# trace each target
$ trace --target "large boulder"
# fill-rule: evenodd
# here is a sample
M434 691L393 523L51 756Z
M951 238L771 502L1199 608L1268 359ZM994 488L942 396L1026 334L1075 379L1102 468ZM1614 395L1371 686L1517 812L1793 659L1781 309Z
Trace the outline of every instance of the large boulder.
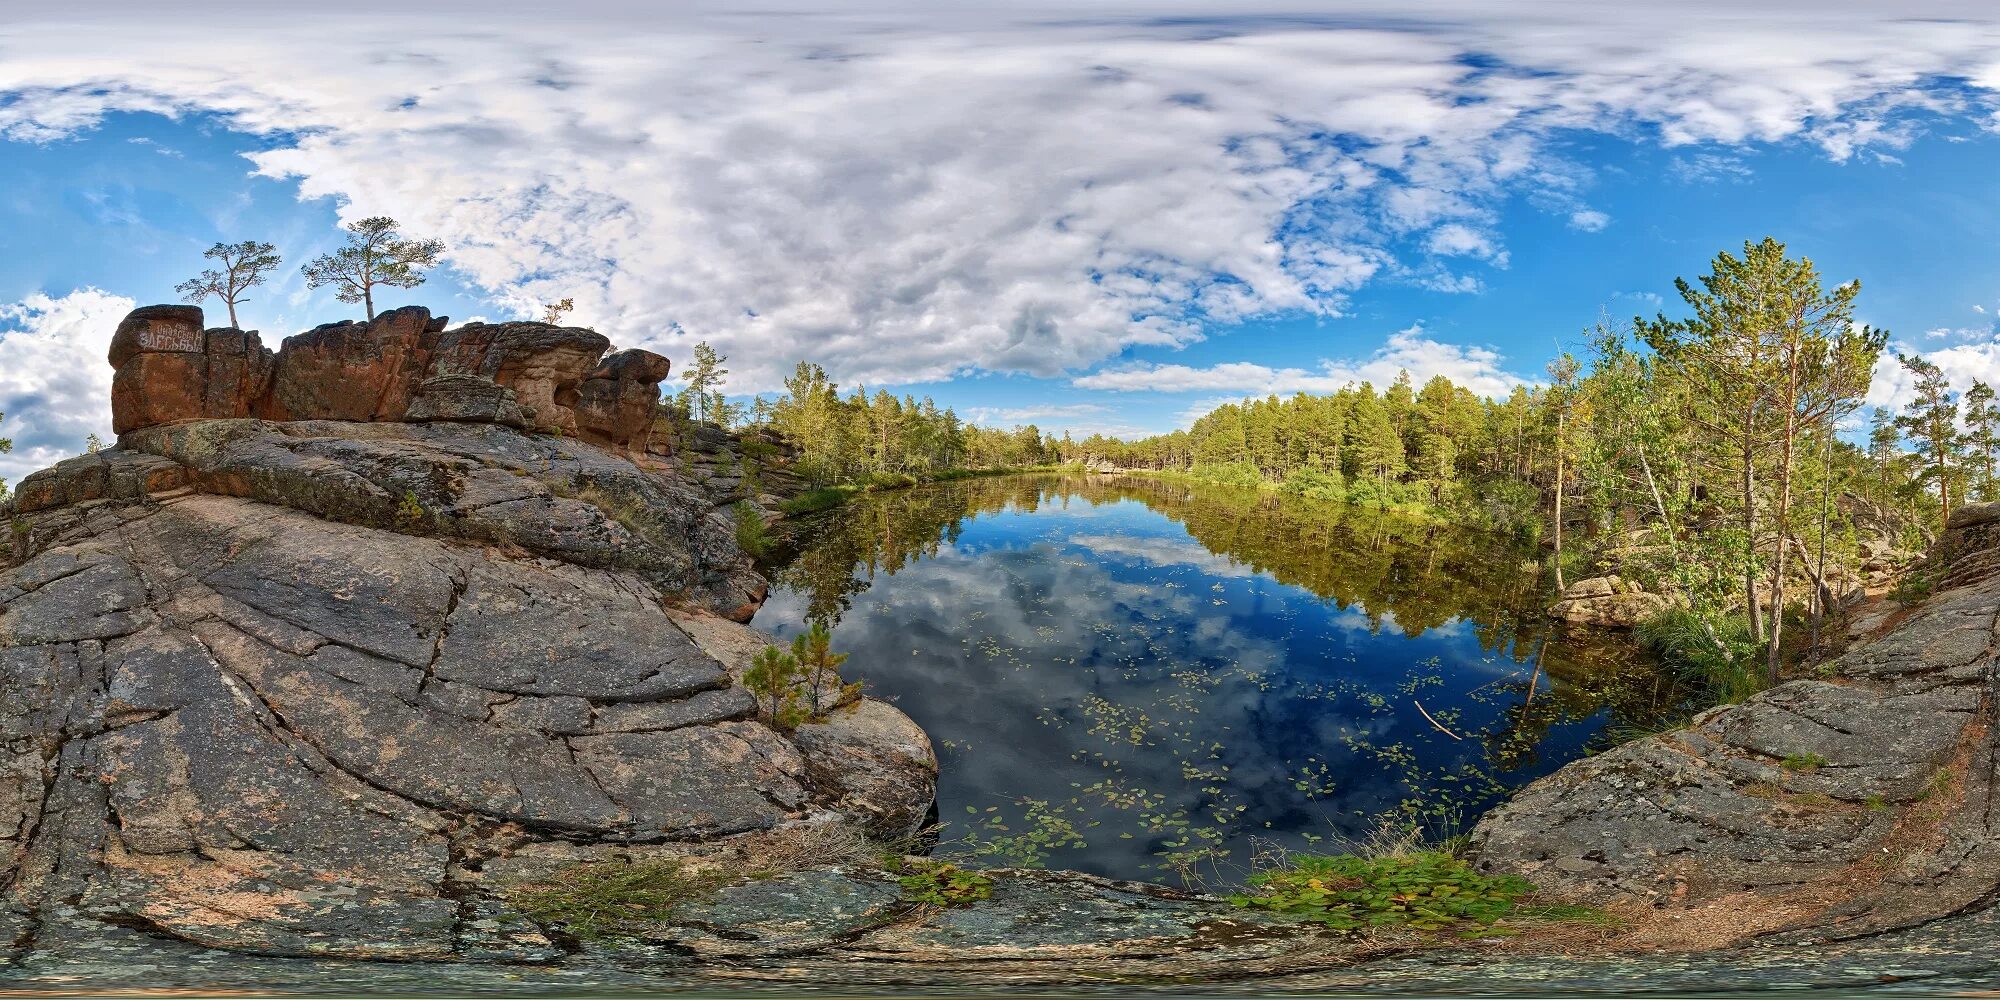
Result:
M1569 624L1609 628L1632 628L1669 605L1663 596L1646 592L1639 586L1616 575L1581 580L1567 588L1549 614Z
M273 358L256 333L230 329L204 330L202 309L194 306L160 305L136 309L120 323L109 348L109 361L115 371L112 394L113 429L115 433L186 419L241 417L251 415L272 379Z
M437 335L447 322L444 317L433 318L427 309L412 306L385 311L366 323L346 322L328 324L286 339L278 352L271 395L256 415L278 420L315 419L362 421L403 419L416 387L429 369Z
M670 364L666 358L649 351L633 349L615 353L605 358L580 385L574 410L579 431L586 439L629 447L641 452L646 450L648 435L657 417L660 394L659 386L670 374Z
M669 373L668 359L648 351L628 350L605 357L610 342L595 331L540 323L472 323L452 330L421 306L385 311L369 321L326 324L285 340L274 355L253 331L204 330L199 307L162 304L136 309L122 322L112 344L114 430L120 434L189 420L255 417L274 421L427 422L484 422L585 439L644 456L655 423L659 386Z
M438 343L431 375L469 374L481 376L512 389L535 429L575 436L579 430L574 407L580 398L581 383L596 370L610 342L595 331L536 323L471 323L445 333Z

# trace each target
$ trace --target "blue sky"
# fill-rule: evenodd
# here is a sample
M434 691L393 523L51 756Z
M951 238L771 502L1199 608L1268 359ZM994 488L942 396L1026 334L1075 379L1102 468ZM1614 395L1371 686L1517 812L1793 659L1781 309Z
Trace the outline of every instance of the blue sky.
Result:
M801 357L822 362L840 381L932 397L984 422L1130 434L1169 430L1223 398L1441 371L1486 392L1529 378L1597 316L1673 310L1673 277L1696 277L1716 251L1771 234L1817 260L1830 281L1862 278L1861 315L1962 378L2000 376L2000 101L2000 16L1949 2L1917 21L1866 4L1721 6L1704 18L1663 3L1491 5L1457 3L1246 8L1160 0L996 12L855 2L782 17L690 4L672 11L593 0L554 23L532 5L453 20L452 4L317 13L313 24L267 10L210 33L137 4L0 29L0 410L19 448L0 468L12 480L107 430L102 344L130 304L169 300L212 241L257 238L279 244L289 263L243 312L268 342L356 311L302 285L295 265L335 244L342 220L387 213L452 245L448 266L406 298L459 319L517 317L554 298L576 297L577 321L680 361L703 338L730 354L736 390L769 389ZM1885 369L1876 401L1894 402L1903 384Z

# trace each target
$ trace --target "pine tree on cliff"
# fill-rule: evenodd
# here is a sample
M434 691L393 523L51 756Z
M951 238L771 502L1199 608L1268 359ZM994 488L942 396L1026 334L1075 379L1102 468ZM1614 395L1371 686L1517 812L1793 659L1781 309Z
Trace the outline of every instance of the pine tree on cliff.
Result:
M686 386L683 395L689 409L699 421L717 422L718 410L725 399L718 389L729 371L721 366L728 360L704 341L694 347L693 360L685 374Z
M206 269L196 277L177 285L175 289L189 304L199 304L210 296L219 298L226 304L231 328L240 328L235 307L248 300L243 296L250 288L264 283L267 277L282 261L272 244L252 240L239 243L216 243L202 255L221 264L220 269Z
M424 271L435 266L446 245L439 239L402 239L397 221L388 217L370 217L347 225L348 244L334 252L317 257L302 268L310 289L332 284L336 289L336 297L343 302L364 304L367 320L376 317L372 294L374 287L416 288L425 281Z
M1940 529L1948 523L1953 489L1962 459L1963 436L1958 428L1958 401L1953 395L1948 379L1937 365L1921 357L1898 354L1898 361L1916 377L1915 397L1896 423L1916 446L1925 466L1917 479L1934 481L1938 487L1941 510Z

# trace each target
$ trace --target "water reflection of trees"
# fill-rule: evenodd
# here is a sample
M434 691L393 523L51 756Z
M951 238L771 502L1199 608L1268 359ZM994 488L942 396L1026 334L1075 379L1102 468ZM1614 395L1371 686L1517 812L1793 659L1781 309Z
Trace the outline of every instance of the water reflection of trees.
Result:
M1541 627L1540 613L1522 614L1537 603L1538 579L1533 567L1522 565L1530 554L1486 535L1366 510L1209 486L1094 477L1009 477L960 481L862 499L802 527L800 553L777 572L781 582L810 592L813 617L835 621L878 574L890 574L955 542L967 520L1011 509L1030 513L1049 503L1138 501L1182 525L1205 548L1286 585L1300 587L1341 607L1364 613L1377 631L1390 621L1404 634L1417 635L1458 619L1474 622L1487 649L1524 648Z
M1533 552L1496 535L1359 508L1210 485L1094 476L1020 476L958 481L863 498L798 525L796 555L775 570L776 582L807 596L807 618L833 625L879 576L892 575L958 541L968 521L1012 510L1031 514L1047 505L1136 501L1179 524L1209 552L1364 616L1374 632L1389 626L1410 637L1456 622L1466 622L1483 650L1512 660L1519 670L1490 692L1512 702L1501 728L1480 734L1494 763L1504 771L1533 764L1536 747L1550 727L1609 708L1615 725L1642 729L1659 724L1677 697L1628 644L1597 635L1558 632L1546 615L1547 596Z

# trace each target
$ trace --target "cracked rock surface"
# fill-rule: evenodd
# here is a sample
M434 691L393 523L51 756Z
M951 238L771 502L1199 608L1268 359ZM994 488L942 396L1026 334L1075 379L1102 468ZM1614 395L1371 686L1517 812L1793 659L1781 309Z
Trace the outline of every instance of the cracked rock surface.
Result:
M592 446L491 425L232 421L195 421L134 431L119 448L67 462L24 482L0 594L0 948L23 954L120 930L243 952L356 958L533 960L561 952L468 860L501 829L518 845L690 845L811 821L883 827L883 817L922 817L934 793L935 765L923 734L891 707L866 700L828 723L824 750L765 726L728 668L668 614L701 621L708 645L726 656L761 645L760 634L717 615L746 601L748 565L704 498Z
M1737 705L1710 710L1685 729L1637 741L1570 765L1525 789L1481 821L1473 837L1483 867L1514 872L1578 900L1639 915L1707 925L1702 935L1666 934L1657 943L1675 945L1858 938L1981 910L2000 899L2000 807L1993 790L1996 759L1996 644L2000 639L2000 580L1983 571L2000 505L1973 505L1955 516L1938 552L1952 561L1945 589L1900 619L1888 618L1813 679L1787 682Z

